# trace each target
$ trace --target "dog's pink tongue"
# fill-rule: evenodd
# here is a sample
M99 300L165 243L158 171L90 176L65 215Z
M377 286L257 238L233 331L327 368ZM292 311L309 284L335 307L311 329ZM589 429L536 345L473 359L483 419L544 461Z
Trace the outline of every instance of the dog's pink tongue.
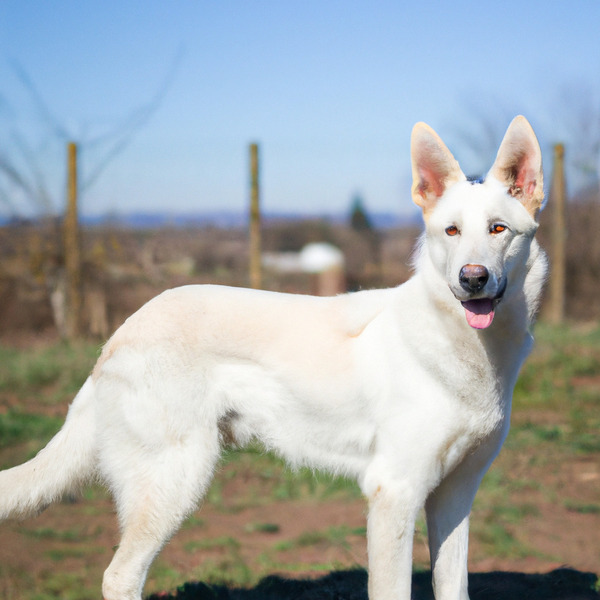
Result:
M468 324L475 329L484 329L490 326L494 317L493 303L491 299L481 299L462 302L463 307L464 307Z

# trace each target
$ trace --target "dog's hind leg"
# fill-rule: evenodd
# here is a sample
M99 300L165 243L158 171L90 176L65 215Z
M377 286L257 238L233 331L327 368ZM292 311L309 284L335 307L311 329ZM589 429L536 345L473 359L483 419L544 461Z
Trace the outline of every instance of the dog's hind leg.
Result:
M209 485L218 455L218 430L204 431L203 435L174 443L145 454L125 463L116 474L111 474L110 484L115 496L122 535L118 548L104 576L102 589L104 600L140 600L147 572L155 556L193 510Z

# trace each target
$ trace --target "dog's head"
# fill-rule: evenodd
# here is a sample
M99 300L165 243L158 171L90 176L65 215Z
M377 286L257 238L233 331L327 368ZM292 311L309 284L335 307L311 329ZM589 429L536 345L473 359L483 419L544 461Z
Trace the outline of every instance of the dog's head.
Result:
M493 166L483 181L469 182L450 152L436 133L423 122L414 126L412 137L413 201L422 208L426 226L427 250L433 263L446 280L456 299L462 303L467 321L472 328L481 329L491 326L496 307L507 291L507 287L513 277L524 270L543 200L543 174L540 148L532 128L524 117L519 116L512 121L502 142Z

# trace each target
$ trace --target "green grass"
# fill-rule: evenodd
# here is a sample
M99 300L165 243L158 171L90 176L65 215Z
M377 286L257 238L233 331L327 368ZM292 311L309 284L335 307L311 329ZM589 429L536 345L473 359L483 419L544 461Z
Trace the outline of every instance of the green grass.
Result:
M30 528L22 527L21 530L27 536L40 540L51 540L63 542L77 542L95 540L102 532L102 527L97 527L92 531L88 531L86 526L82 526L61 530L57 530L47 527Z
M49 572L44 580L44 592L33 592L29 599L34 600L55 600L59 598L62 600L96 600L100 595L100 584L91 588L87 581L87 574L83 572L65 572L58 570Z
M515 389L514 398L514 410L529 408L552 408L560 411L569 410L580 405L598 404L600 400L600 391L597 386L592 390L575 385L578 378L594 377L600 375L600 327L596 326L584 330L573 327L553 327L540 323L535 330L536 346L521 373Z
M519 527L528 519L539 518L539 510L531 497L559 504L564 493L560 481L552 482L553 474L560 465L570 461L594 457L598 461L600 450L600 327L551 327L541 323L535 330L536 344L523 369L515 389L511 430L499 457L483 480L475 501L472 522L472 535L485 545L490 555L514 557L536 554L522 534ZM568 510L597 515L598 504L586 502L561 501Z
M596 434L600 428L600 326L591 327L586 330L562 327L558 328L541 325L536 328L536 346L532 355L528 360L516 385L513 404L513 411L517 421L514 425L507 441L508 446L514 449L533 444L550 444L561 447L563 451L584 454L600 452L600 437ZM560 421L552 425L536 423L535 411L554 412ZM521 411L533 416L523 422L518 419Z
M261 533L274 534L280 532L280 526L275 523L257 523L253 522L246 525L244 529L247 533Z
M582 503L575 501L569 500L565 500L564 504L568 511L576 512L582 514L600 514L600 504L594 503Z
M47 442L61 427L65 419L47 414L56 411L53 407L59 404L65 406L70 403L90 372L99 351L97 344L78 342L73 344L59 343L45 347L22 350L0 344L0 450L27 442L27 447L23 449L21 460L29 458Z
M240 546L239 542L233 538L228 536L224 536L214 539L205 539L195 540L187 543L184 547L185 550L192 553L203 550L213 550L217 549L234 550L238 550Z
M6 413L0 413L0 449L9 447L21 442L32 439L39 440L41 445L48 441L58 430L63 422L64 419L37 414L24 413L10 408Z
M51 560L55 562L61 562L67 559L74 558L84 558L91 555L94 556L106 553L106 549L98 546L84 546L78 543L75 547L52 548L45 551L45 555Z
M344 526L338 527L330 527L324 530L312 531L308 531L301 534L295 539L279 542L274 546L274 550L287 552L300 547L316 546L326 544L332 546L336 546L347 550L350 546L348 541L348 537L355 536L365 537L366 533L366 527L351 528Z
M188 529L201 528L205 526L205 520L197 515L195 514L187 518L182 525L182 529Z
M64 342L45 347L22 350L0 345L0 393L9 392L20 398L28 398L37 397L38 402L51 405L70 401L84 382L99 354L99 345L85 342L69 343Z
M265 451L260 444L253 444L246 448L227 450L223 455L220 468L206 497L206 501L226 512L236 512L251 507L260 506L274 502L283 502L309 497L316 500L327 500L331 499L350 500L362 497L357 482L306 468L290 469L281 458ZM241 478L245 483L243 493L230 497L226 492L228 482Z
M191 553L202 553L202 560L198 572L195 576L198 580L213 584L233 584L239 586L244 586L257 583L259 577L247 564L240 552L240 544L236 539L229 536L223 536L218 538L195 540L184 545L184 549Z

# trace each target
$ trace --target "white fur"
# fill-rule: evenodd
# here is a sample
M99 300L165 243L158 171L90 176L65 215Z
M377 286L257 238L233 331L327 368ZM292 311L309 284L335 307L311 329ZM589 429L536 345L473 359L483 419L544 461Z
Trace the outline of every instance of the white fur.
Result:
M437 600L467 599L468 517L481 478L499 450L508 430L512 390L520 367L532 344L529 332L547 265L534 239L541 174L540 151L527 123L521 116L512 123L490 176L484 184L468 184L446 147L426 125L417 125L413 136L414 200L423 207L426 224L413 278L398 288L322 298L212 286L187 286L165 292L142 307L110 338L93 372L74 401L63 429L35 459L0 474L0 518L7 518L38 510L74 486L99 476L114 494L122 532L120 545L104 576L103 593L105 600L138 600L152 559L205 493L222 446L231 441L242 445L255 437L296 465L308 465L357 478L368 503L369 597L373 600L410 600L413 523L421 506L426 507L435 591ZM495 295L503 278L509 282L491 327L479 331L468 326L460 300L469 299L457 278L463 264L485 264L491 276L483 294ZM489 223L500 220L508 227L504 233L492 236ZM446 235L449 223L459 227L459 236ZM519 175L519 164L527 163L527 174Z

